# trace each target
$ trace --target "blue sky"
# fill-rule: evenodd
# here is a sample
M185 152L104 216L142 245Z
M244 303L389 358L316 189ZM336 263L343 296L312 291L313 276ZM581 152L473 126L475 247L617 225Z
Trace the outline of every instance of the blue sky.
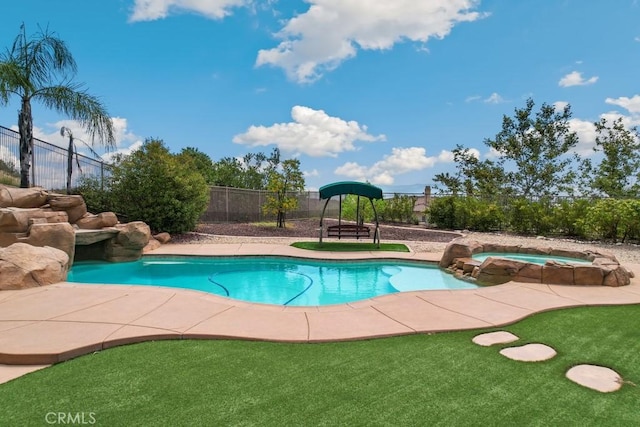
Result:
M570 103L573 112L572 127L580 136L579 153L590 156L595 136L593 121L622 116L629 127L640 124L640 8L638 0L593 1L589 0L398 0L385 2L370 0L134 0L89 1L81 0L22 0L3 3L0 49L9 47L24 21L29 35L46 26L67 43L79 66L75 79L104 101L118 129L118 151L128 152L150 137L162 139L173 153L194 146L214 159L280 148L284 158L299 157L310 190L338 180L367 180L389 191L421 191L437 173L455 170L450 151L458 144L477 150L481 159L491 155L482 141L499 133L503 115L512 115L530 96L537 105ZM34 121L38 138L65 146L59 132L61 126L71 127L76 137L90 141L79 126L67 118L34 103ZM19 105L16 98L0 109L0 126L15 127Z

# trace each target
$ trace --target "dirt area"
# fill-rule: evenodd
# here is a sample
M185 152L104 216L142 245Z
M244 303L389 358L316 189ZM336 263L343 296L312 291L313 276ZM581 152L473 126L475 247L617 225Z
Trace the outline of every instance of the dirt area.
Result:
M303 220L290 220L286 222L286 228L277 228L274 223L255 224L249 223L203 223L198 225L196 232L175 236L171 240L177 243L186 243L206 239L203 235L232 236L259 237L264 238L275 237L318 238L319 219L305 219ZM385 224L380 226L380 233L381 239L388 240L417 241L442 242L447 243L462 234L432 230L419 226L402 225L394 226ZM338 224L338 220L324 219L325 226ZM368 224L373 233L374 225Z

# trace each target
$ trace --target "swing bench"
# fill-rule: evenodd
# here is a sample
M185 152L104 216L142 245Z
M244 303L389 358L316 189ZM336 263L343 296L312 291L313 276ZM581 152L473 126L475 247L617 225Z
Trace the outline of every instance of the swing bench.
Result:
M323 221L325 212L330 199L334 196L338 195L340 199L339 204L339 214L338 225L326 226L327 233L327 237L348 238L371 238L371 229L367 226L361 223L342 223L342 195L354 194L358 196L356 218L360 219L360 196L368 198L371 203L375 218L375 227L373 231L373 243L379 245L380 241L379 224L376 210L372 200L377 199L382 199L382 189L369 184L351 181L343 181L325 185L319 189L320 199L326 199L322 214L320 221L319 236L319 243L322 244L324 229Z
M370 238L370 231L369 227L363 225L351 224L340 224L338 225L327 226L327 237L335 237L340 238L344 237L349 238L349 237L358 239L362 237Z

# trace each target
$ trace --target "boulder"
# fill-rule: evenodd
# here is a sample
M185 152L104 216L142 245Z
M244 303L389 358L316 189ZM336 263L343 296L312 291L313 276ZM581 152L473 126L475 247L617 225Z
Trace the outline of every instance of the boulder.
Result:
M542 269L542 283L548 284L575 285L574 272L574 266L569 264L554 262L556 261L547 261Z
M518 276L520 270L521 270L525 267L527 263L515 260L497 257L489 257L480 265L476 280L482 284L491 285L502 284L512 280Z
M129 223L116 225L115 227L119 232L116 237L106 242L105 247L105 259L112 262L135 261L141 257L143 248L148 244L151 234L149 226L143 222L139 221L135 221Z
M48 201L50 206L53 211L63 211L67 213L69 222L73 224L85 215L87 214L87 208L83 198L79 195L64 195L57 194L48 196Z
M44 219L48 223L59 223L68 222L68 215L64 211L56 212L48 208L23 208L10 207L6 208L0 208L0 233L22 233L27 232L31 221L35 219Z
M143 253L151 252L152 251L158 248L162 245L162 243L153 237L151 237L148 243L143 249Z
M16 243L6 248L0 248L0 290L15 290L52 284L66 280L69 264L69 258L65 252L51 247L38 247L23 243Z
M67 222L62 223L38 223L31 225L27 236L18 238L19 242L28 244L39 247L50 247L59 249L66 253L68 257L70 266L72 265L74 258L76 238L75 237L75 229Z
M46 205L48 194L42 187L18 188L2 185L0 185L0 207L37 208Z
M604 279L603 286L609 286L616 287L629 285L631 276L629 272L624 267L620 266L618 268L614 269L607 274Z
M574 283L576 284L588 286L602 286L603 284L605 274L603 269L597 266L591 265L576 265L574 268Z
M170 234L166 232L162 232L152 236L162 244L164 244L168 243L171 239L171 238Z
M96 215L87 213L82 218L78 219L75 223L80 229L87 229L96 230L101 229L107 227L111 227L115 226L118 222L117 216L112 212L105 212Z
M477 242L462 242L455 239L447 245L439 264L440 268L446 268L450 266L456 258L470 258L473 254L482 250L482 245Z

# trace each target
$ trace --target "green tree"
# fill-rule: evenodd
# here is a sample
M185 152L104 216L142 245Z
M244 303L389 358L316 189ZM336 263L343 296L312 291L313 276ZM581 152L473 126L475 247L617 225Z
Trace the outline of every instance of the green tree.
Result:
M187 147L182 149L178 156L181 161L192 162L193 167L200 173L208 184L213 184L214 178L214 169L213 162L207 154L194 147Z
M270 172L280 164L280 151L275 147L270 156L268 156L261 152L255 153L248 153L240 159L229 157L225 157L213 164L213 172L212 185L260 190L266 189Z
M516 108L514 117L503 116L502 130L492 139L485 140L485 144L501 155L496 165L505 170L511 169L505 175L512 193L525 197L554 195L572 190L576 175L571 167L576 157L569 154L578 142L576 133L570 131L569 122L571 112L569 104L560 112L556 111L555 107L544 103L536 114L532 117L534 103L532 99L528 99L524 108Z
M298 199L294 193L304 191L305 182L304 177L300 169L300 161L296 159L283 160L279 168L274 168L269 171L267 189L269 193L263 206L263 212L276 215L277 228L285 228L285 217L287 212L297 208L298 204Z
M502 167L489 160L481 161L473 151L458 144L453 151L454 159L456 166L456 174L452 175L445 173L438 174L434 177L434 181L438 189L450 194L455 195L462 193L469 196L475 195L483 197L492 197L500 193L504 193L504 187L506 180L505 172Z
M590 159L585 159L582 169L585 179L597 195L604 195L615 198L639 197L640 185L638 181L640 177L640 136L636 127L627 130L621 118L616 119L611 125L604 118L594 124L597 134L594 150L597 154L602 152L603 158L598 165L594 167Z
M41 102L47 107L67 115L84 126L92 139L98 137L101 143L108 147L115 146L115 140L112 120L104 107L97 97L91 95L82 89L82 85L72 82L77 69L77 65L66 44L53 33L43 29L28 39L24 23L11 47L0 56L0 103L6 104L11 96L18 96L21 104L18 117L18 125L20 137L20 187L30 187L29 176L33 146L33 121L31 105L32 100Z
M231 157L225 157L213 164L212 185L239 188L243 188L244 183L243 178L243 169L242 164L238 159Z
M160 139L147 139L141 148L128 156L119 159L113 169L110 186L118 212L126 216L128 221L139 220L146 222L152 230L159 232L181 233L194 230L198 220L207 207L209 196L209 189L204 178L193 166L191 162L185 162L177 155L171 154Z

